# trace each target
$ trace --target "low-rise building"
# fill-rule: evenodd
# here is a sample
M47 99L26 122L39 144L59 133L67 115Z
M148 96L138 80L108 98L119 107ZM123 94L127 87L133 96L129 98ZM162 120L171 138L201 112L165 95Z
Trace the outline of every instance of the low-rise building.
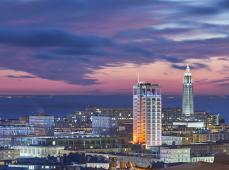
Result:
M197 162L204 162L213 163L214 161L214 156L213 155L210 155L206 156L192 156L191 158L191 162L194 162L192 163Z
M193 133L192 136L192 143L203 143L208 141L208 134L206 133Z
M37 137L38 136L53 135L54 131L54 116L42 115L36 115L34 116L29 116L29 125L33 127L34 129L34 133Z
M14 160L18 158L19 158L20 154L20 151L16 149L1 148L0 151L0 160L3 161L10 160Z
M0 127L0 137L4 137L17 136L26 136L30 135L34 133L34 128L29 126L19 125L3 125L1 126Z
M220 119L220 115L218 114L209 114L207 117L207 126L209 126L213 125L214 127L214 125L218 126L220 124L219 119Z
M63 151L64 149L64 147L62 146L16 146L15 149L18 149L20 152L20 157L32 157L30 158L35 157L41 158L43 157L54 156L56 157L60 155L62 149Z
M189 143L189 139L188 137L176 136L162 136L162 144L171 145L181 145Z
M0 146L3 147L10 147L12 144L12 138L8 137L1 137L0 140Z
M91 135L79 135L77 136L61 136L57 138L53 138L47 139L51 141L48 143L54 143L58 146L63 146L67 149L72 150L93 150L100 149L104 150L109 149L116 149L114 148L121 149L127 147L127 141L125 141L125 138L121 137L113 136L109 136Z
M47 145L52 144L47 141L47 139L51 138L49 137L45 137L41 136L43 137L37 136L24 136L22 137L16 137L12 138L12 140L11 145L14 146L22 146L37 145Z
M219 141L229 140L229 132L225 131L226 132L221 132L209 133L208 136L208 141L214 142Z
M22 146L37 145L35 146L43 145L47 145L60 146L64 147L68 150L96 150L101 151L112 150L121 152L123 150L130 148L129 144L127 144L128 140L124 137L112 136L89 135L80 135L60 134L62 135L54 136L41 136L33 137L35 136L29 137L17 137L13 138L12 145L17 146Z
M176 121L178 122L173 122L173 126L185 126L189 128L205 128L206 126L204 121L188 122L190 121L179 121L181 122Z
M194 155L203 155L208 154L225 153L229 153L229 143L227 142L221 142L219 143L198 143L187 145L179 145L179 147L183 148L187 148L187 147L191 149L191 154Z
M46 127L53 127L54 125L54 116L42 115L36 115L34 116L29 116L29 124L33 126Z
M94 115L91 117L92 121L92 133L96 135L112 135L116 134L118 126L117 123L117 118L112 116L106 115Z
M161 147L160 150L160 160L165 163L172 163L185 162L189 162L191 161L190 156L190 148L177 148Z

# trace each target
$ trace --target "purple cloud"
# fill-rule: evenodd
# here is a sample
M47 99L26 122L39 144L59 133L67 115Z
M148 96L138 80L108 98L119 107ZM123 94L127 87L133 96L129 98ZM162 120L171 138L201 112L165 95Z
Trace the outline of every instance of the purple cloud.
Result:
M171 64L173 68L184 69L179 67L186 59L201 58L205 59L214 56L227 56L229 50L228 25L223 25L211 24L201 21L204 16L209 20L218 14L224 14L226 11L222 4L227 2L215 3L208 1L198 5L195 3L181 1L157 0L152 1L148 0L103 0L97 1L83 0L50 0L12 1L4 0L0 2L0 10L1 12L0 21L4 27L0 27L0 67L28 72L35 76L51 80L58 80L68 82L66 83L89 85L99 83L96 79L90 78L87 75L91 73L96 69L115 64L132 63L141 64L158 61L165 61ZM222 38L212 38L197 40L191 40L174 41L168 37L189 33L191 37L194 31L202 33L203 32L214 34L219 33L227 35ZM207 65L196 63L193 66L194 69L203 68L209 69Z

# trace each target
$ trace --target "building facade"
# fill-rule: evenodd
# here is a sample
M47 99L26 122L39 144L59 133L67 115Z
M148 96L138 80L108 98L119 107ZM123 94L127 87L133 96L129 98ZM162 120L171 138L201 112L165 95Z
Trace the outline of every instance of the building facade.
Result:
M195 121L179 121L181 122L176 121L176 123L174 120L173 125L174 126L184 126L188 128L194 128L199 129L207 127L206 126L204 122L203 121L199 121L193 122Z
M64 146L15 146L15 150L16 149L20 151L20 157L35 157L39 158L51 156L55 156L56 157L60 155L61 150L64 150Z
M37 115L35 116L29 116L29 125L33 127L34 129L34 133L37 137L38 136L53 135L54 131L53 129L54 125L54 116L42 115Z
M189 116L194 114L194 105L193 92L192 75L190 71L190 68L187 64L186 72L185 70L183 81L183 90L182 107L182 114L186 116Z
M138 82L137 84L133 86L133 143L136 144L142 144L146 145L146 148L153 146L160 146L162 143L161 137L162 133L161 106L161 93L159 85L155 84L148 83L142 82Z
M186 139L186 137L178 136L162 136L162 144L171 145L181 145L185 143Z
M204 162L213 163L214 161L214 156L212 155L208 155L206 156L192 156L191 158L191 162L195 163L196 162L201 162L199 161Z
M185 162L189 162L191 161L190 156L190 148L171 148L163 147L161 148L160 149L160 160L165 163L170 163Z
M210 142L212 143L199 143L187 145L179 145L180 148L187 148L187 147L191 149L191 155L201 155L212 154L223 153L227 153L228 155L229 151L229 143L225 142L224 144L224 142L220 143L214 143Z
M118 126L117 119L117 118L112 116L106 115L94 115L91 117L92 121L92 133L96 135L115 135L117 131Z
M34 128L29 126L19 125L4 125L0 126L0 137L4 137L19 136L26 136L34 134Z
M1 162L3 160L14 160L18 158L19 158L20 154L19 150L5 148L1 148L0 151L0 158Z
M29 125L43 127L53 127L54 125L54 116L38 115L34 116L29 116Z

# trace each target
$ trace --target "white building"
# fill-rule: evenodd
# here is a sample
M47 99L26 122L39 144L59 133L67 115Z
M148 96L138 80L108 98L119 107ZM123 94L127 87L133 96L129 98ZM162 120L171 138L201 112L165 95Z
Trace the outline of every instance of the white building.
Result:
M160 150L160 161L164 162L165 163L172 163L185 162L189 162L191 161L190 156L190 148L175 148L161 147Z
M138 144L142 144L146 145L146 148L149 148L153 146L159 146L162 144L161 137L162 133L161 112L161 94L159 85L155 84L148 83L142 82L138 82L137 84L133 86L133 143Z
M186 72L185 70L183 81L183 90L182 107L182 114L186 116L189 116L194 114L194 107L193 90L192 79L192 75L190 71L190 68L187 64Z
M64 150L64 146L15 146L14 148L19 150L20 152L20 157L38 157L43 158L41 157L55 156L59 156L62 150Z
M191 157L191 162L201 162L199 161L204 162L213 163L214 161L214 156L194 156L196 157Z
M162 136L162 144L171 145L182 145L184 140L186 139L186 137L174 136Z
M109 169L109 163L86 163L85 167L87 168L91 168L102 169Z
M173 126L185 126L189 128L205 128L206 126L204 122L202 121L190 122L192 121L181 121L179 122L173 122Z

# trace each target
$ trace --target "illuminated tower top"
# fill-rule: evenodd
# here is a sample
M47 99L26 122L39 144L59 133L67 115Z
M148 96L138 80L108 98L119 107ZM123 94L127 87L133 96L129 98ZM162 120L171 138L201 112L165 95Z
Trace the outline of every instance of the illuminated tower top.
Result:
M190 68L188 64L187 63L186 72L190 72Z

